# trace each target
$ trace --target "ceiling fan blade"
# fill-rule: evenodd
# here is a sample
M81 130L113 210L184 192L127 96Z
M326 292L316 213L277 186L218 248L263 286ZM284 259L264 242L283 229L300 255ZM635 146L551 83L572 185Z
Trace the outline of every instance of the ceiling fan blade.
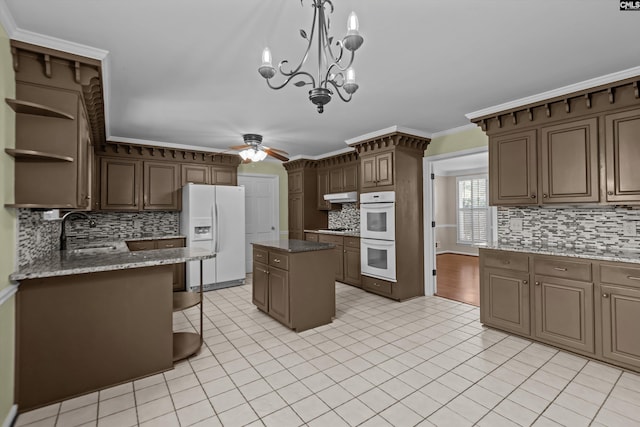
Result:
M263 146L264 149L267 149L284 155L288 155L289 153L283 150L274 148L272 147Z
M274 150L264 147L263 146L263 151L267 153L267 155L268 155L284 162L288 161L289 159L286 157L273 151Z
M250 146L246 145L229 146L231 147L228 148L236 150L240 150L248 148L250 148Z
M248 158L246 159L241 161L242 164L252 163L252 160Z

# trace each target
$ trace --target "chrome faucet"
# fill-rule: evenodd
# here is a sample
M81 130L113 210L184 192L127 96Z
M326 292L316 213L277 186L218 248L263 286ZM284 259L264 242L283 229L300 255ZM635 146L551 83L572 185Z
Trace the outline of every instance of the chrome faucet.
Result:
M95 228L96 224L95 220L91 219L86 213L79 211L72 211L65 214L62 218L61 226L60 243L60 250L66 250L67 246L66 225L66 220L74 215L78 215L83 217L89 220L89 228Z

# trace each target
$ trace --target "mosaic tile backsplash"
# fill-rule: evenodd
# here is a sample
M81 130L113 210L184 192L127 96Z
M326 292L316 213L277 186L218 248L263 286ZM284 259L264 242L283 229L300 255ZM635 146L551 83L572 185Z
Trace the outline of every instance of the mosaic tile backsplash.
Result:
M328 228L346 228L356 230L360 230L360 212L357 203L347 203L340 205L343 207L339 210L333 210L328 212Z
M89 212L88 214L96 223L96 228L90 228L87 219L77 217L67 221L68 248L80 246L84 242L89 242L93 240L121 240L140 237L145 233L164 234L179 234L179 212L141 212L123 213ZM18 217L18 262L20 266L28 264L35 259L44 257L58 250L61 225L60 220L44 221L42 212L19 208Z
M624 236L623 229L623 222L631 222L637 227L640 223L640 210L612 207L596 208L498 208L498 235L499 243L576 248L611 250L622 249L640 249L640 236ZM513 217L522 219L522 231L511 231L510 221Z

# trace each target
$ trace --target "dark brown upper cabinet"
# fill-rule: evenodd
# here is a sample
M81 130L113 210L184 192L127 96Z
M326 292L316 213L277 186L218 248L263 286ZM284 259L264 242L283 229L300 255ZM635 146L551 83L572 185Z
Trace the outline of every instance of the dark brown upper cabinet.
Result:
M100 167L101 172L100 187L100 209L105 210L128 211L137 211L141 210L140 197L142 174L142 163L138 160L134 160L119 158L110 158L102 157Z
M237 185L237 167L223 167L211 166L211 184L216 185L224 185L233 186Z
M329 188L329 169L318 169L317 188L317 206L319 210L331 210L332 204L328 201L324 199L324 195L330 193Z
M188 164L181 164L181 185L183 186L188 183L201 184L210 184L210 167L206 165Z
M596 118L592 118L541 128L541 160L542 204L559 203L594 203L599 201L598 139L598 123Z
M180 169L178 164L166 162L148 162L144 161L144 175L143 206L143 210L163 210L167 211L174 210L179 210L180 206L179 193L180 176L179 178Z
M489 192L491 205L526 205L538 203L537 179L537 154L536 131L531 130L508 135L500 136L490 139L489 148Z
M386 152L381 154L369 155L361 155L361 170L362 168L361 177L362 177L361 184L362 189L385 186L392 186L394 182L393 179L393 152Z
M606 166L606 201L611 202L640 202L640 109L635 109L605 116L605 144Z
M358 163L346 166L343 169L343 191L346 192L354 191L358 191Z
M288 189L289 193L299 193L303 192L303 171L291 171L288 176Z

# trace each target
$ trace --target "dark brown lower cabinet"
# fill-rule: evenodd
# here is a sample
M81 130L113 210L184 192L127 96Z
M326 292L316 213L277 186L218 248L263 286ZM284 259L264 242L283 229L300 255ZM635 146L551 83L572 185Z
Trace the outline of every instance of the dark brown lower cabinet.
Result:
M351 247L344 245L344 282L361 288L361 268L360 249Z
M332 268L333 252L327 249L310 251L292 252L269 246L253 243L253 281L252 300L256 307L281 323L299 332L330 323L335 315L335 285Z
M525 272L514 271L505 269L497 269L490 268L484 269L480 296L481 300L481 321L487 325L524 335L530 335L530 307L529 284L529 274Z
M185 247L186 242L184 238L145 240L134 240L125 242L130 251L136 251ZM185 291L186 273L185 263L181 263L177 264L173 264L173 291Z
M540 276L535 276L534 302L535 312L535 336L549 342L572 349L579 350L590 353L594 353L594 324L593 283L565 279Z

